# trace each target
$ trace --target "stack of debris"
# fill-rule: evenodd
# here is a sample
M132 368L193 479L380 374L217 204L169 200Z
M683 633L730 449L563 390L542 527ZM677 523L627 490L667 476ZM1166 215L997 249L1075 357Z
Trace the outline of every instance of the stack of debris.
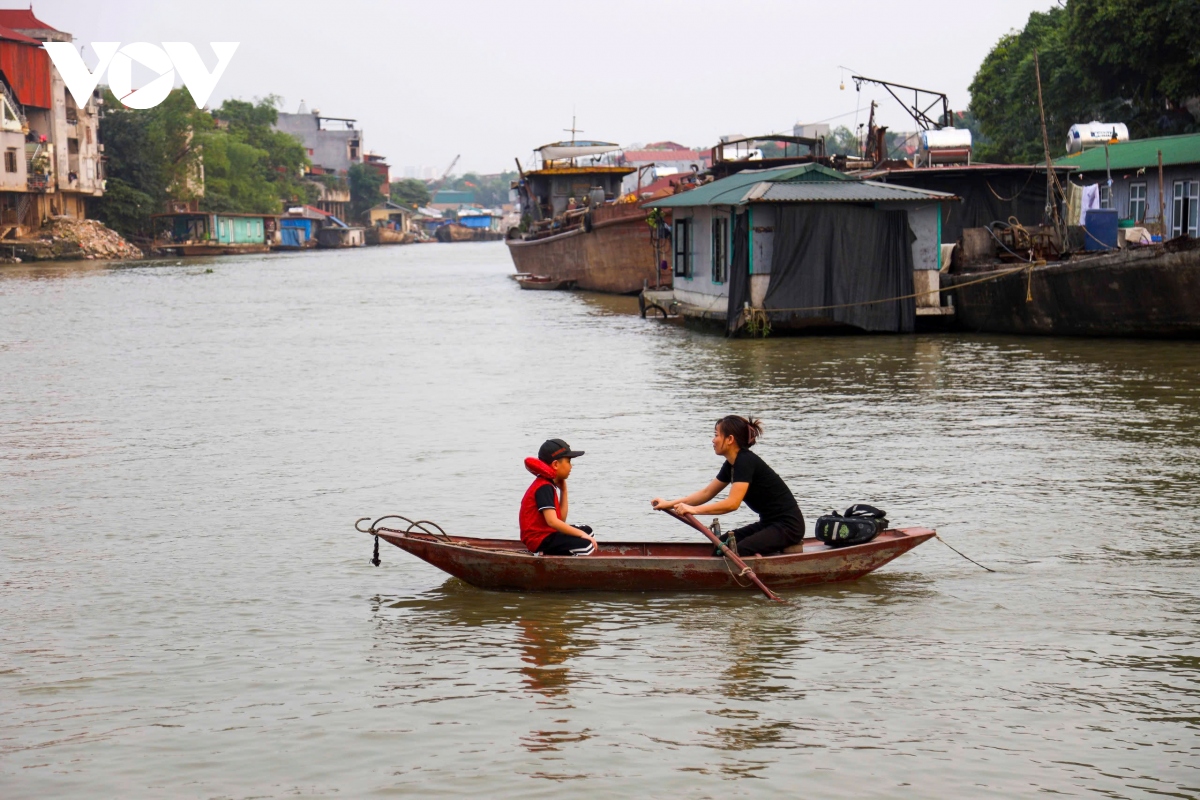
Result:
M11 256L22 261L95 259L114 260L140 258L144 255L141 250L98 221L59 217L53 219L36 232L30 239L0 242L0 256Z

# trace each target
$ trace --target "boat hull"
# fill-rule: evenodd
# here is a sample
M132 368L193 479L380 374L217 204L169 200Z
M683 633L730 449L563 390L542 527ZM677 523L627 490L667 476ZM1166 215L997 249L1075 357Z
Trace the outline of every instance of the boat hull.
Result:
M379 529L379 537L475 587L493 590L528 591L629 591L633 592L758 591L745 577L740 579L724 558L712 556L712 545L704 543L602 543L596 555L585 557L534 556L518 541L449 537L448 541L428 534ZM765 584L775 590L858 579L936 535L933 530L921 528L888 530L868 544L833 549L814 539L804 539L802 550L764 557L750 557L745 560Z
M454 223L437 227L435 234L437 241L444 243L488 241L496 241L504 238L502 233L488 229L471 228Z
M269 244L204 244L182 245L166 245L160 246L161 249L179 256L234 255L253 253L269 252L270 248Z
M958 325L966 330L1012 334L1170 338L1200 338L1200 240L1186 240L1065 262L1055 262L960 288L954 286L986 278L988 272L969 272L943 276L943 291L951 291Z
M619 204L593 209L590 223L581 222L577 227L543 238L506 240L516 271L544 276L554 279L573 281L576 287L584 290L620 294L634 294L647 285L654 287L658 281L669 288L671 281L669 272L659 277L659 261L646 211L635 204Z

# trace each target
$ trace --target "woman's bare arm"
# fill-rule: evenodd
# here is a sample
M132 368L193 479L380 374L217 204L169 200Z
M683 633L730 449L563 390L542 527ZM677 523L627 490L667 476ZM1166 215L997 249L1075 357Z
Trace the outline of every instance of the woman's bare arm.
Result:
M736 510L741 506L749 486L748 482L737 482L732 484L728 496L720 501L696 505L685 501L676 505L674 510L678 513L688 513L696 515L705 514L725 514ZM711 499L711 495L705 499Z
M653 508L658 509L673 508L681 504L689 505L702 504L707 502L713 498L729 484L713 478L706 487L685 497L672 500L665 500L661 498L655 498L650 502Z

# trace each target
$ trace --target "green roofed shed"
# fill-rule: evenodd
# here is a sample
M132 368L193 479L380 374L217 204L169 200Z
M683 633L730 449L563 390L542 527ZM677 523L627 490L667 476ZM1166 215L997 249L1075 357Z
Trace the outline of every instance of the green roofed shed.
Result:
M1200 133L1135 140L1108 145L1108 169L1115 170L1157 168L1159 153L1161 149L1164 167L1191 164L1200 164ZM1073 167L1078 172L1092 172L1106 169L1105 147L1101 146L1089 149L1077 154L1057 159L1055 165Z

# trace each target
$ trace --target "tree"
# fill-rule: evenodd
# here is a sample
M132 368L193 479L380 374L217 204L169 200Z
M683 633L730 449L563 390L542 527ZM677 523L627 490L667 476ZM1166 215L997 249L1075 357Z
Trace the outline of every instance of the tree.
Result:
M427 206L431 200L430 194L426 185L423 181L410 178L391 183L390 188L390 193L392 201L398 204L412 206Z
M450 190L467 191L474 193L476 203L486 207L497 207L509 202L509 193L512 181L517 178L517 174L514 170L482 176L472 172L448 181L443 188Z
M205 194L201 201L202 210L242 213L280 213L281 204L276 185L270 178L269 153L218 130L202 138L205 167Z
M1185 108L1185 102L1200 95L1200 6L1195 0L1073 0L1067 4L1068 17L1067 32L1071 47L1088 80L1088 88L1095 98L1118 98L1127 109L1127 123L1141 135L1158 135L1193 131L1197 121Z
M832 130L826 137L826 155L838 155L859 156L863 153L858 138L854 132L846 126L842 125Z
M270 189L278 199L290 203L310 202L312 189L306 185L301 176L305 168L311 164L303 144L293 135L273 129L278 117L279 98L273 95L250 102L237 99L227 99L212 115L224 124L226 133L230 138L249 146L264 154L258 172L262 181L273 185ZM255 190L255 195L263 191L261 187Z
M982 161L1033 163L1044 161L1044 155L1034 58L1036 49L1040 67L1048 133L1053 151L1060 152L1068 129L1073 122L1086 121L1102 115L1090 92L1084 90L1085 79L1067 39L1068 13L1066 7L1053 7L1048 12L1032 12L1024 29L1006 34L983 61L970 87L971 97L970 109L987 139L986 144L976 149L975 157Z
M1200 93L1200 20L1196 0L1068 0L1067 4L1031 14L1024 29L1004 35L981 64L970 87L970 111L978 122L982 144L976 148L976 157L985 161L1038 163L1044 157L1033 53L1037 50L1042 82L1047 130L1053 155L1060 154L1070 125L1095 119L1129 124L1132 135L1141 137L1196 130L1196 120L1184 109L1184 102Z
M188 92L176 88L158 107L142 110L124 108L110 92L106 92L105 112L100 122L100 138L105 144L107 192L97 203L96 213L100 220L127 237L149 238L153 233L150 215L163 210L168 200L192 200L200 190L200 140L213 126L211 116L196 108Z
M385 198L380 189L381 180L379 172L369 165L362 163L355 163L348 169L348 178L351 201L351 217L356 220L360 219L372 207L383 202Z

